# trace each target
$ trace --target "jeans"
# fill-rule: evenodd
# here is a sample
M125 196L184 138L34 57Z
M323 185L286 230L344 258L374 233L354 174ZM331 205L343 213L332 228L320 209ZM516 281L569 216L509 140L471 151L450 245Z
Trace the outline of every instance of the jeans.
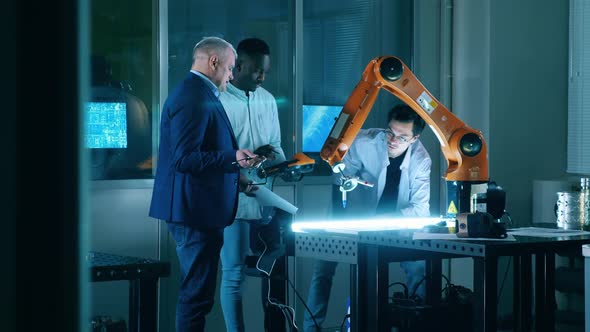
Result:
M336 262L332 262L319 260L315 264L307 301L307 305L313 315L313 319L307 309L304 313L303 332L320 332L322 324L325 321L332 284L333 278L337 264ZM425 261L408 261L399 263L406 275L406 284L408 288L409 295L411 296L418 285L418 287L414 294L424 299L425 293L425 282L421 281L425 274Z
M408 294L411 299L413 295L417 296L424 301L426 293L426 281L424 280L425 272L425 261L406 261L400 263L400 267L404 270L406 277L406 284L408 288Z
M250 226L248 222L242 219L236 219L233 224L225 228L224 233L224 245L221 250L221 258L222 274L220 290L220 300L226 326L227 332L244 332L244 323L242 305L242 287L244 276L245 259L249 251L249 234Z
M326 317L328 303L330 295L333 278L337 264L338 263L320 260L315 263L314 268L313 275L308 295L307 304L316 321L311 316L307 309L304 313L304 332L318 332L322 330L317 327L315 323L321 327Z
M200 230L181 224L167 223L168 229L175 241L180 270L180 282L176 314L176 332L203 332L205 325L205 317L213 307L219 258L219 253L223 244L223 229L216 229Z

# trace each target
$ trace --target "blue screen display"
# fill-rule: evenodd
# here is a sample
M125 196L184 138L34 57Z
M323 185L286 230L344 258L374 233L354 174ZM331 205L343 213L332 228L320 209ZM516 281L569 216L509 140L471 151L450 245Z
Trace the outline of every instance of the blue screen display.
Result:
M321 149L334 124L335 120L342 110L342 106L314 105L303 105L303 152L320 152Z
M85 132L84 134L85 146L92 149L99 148L127 148L127 133L126 106L126 102L89 102L85 104Z

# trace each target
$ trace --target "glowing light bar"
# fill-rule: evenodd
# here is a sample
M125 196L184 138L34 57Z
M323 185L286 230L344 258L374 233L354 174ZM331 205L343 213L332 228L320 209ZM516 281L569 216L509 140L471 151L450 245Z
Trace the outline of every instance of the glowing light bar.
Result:
M399 230L408 229L420 229L426 226L432 226L436 225L444 227L455 227L455 219L450 218L432 217L400 217L398 218L377 218L367 219L345 220L323 220L300 222L293 222L291 226L293 232L326 231L343 232L347 233L351 232L355 233L361 231Z

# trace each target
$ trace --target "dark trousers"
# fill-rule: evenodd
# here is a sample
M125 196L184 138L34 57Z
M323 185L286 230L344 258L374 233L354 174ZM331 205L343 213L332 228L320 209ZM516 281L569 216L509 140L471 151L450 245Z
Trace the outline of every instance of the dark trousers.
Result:
M180 267L180 283L176 315L176 332L199 332L204 331L205 317L211 310L213 306L216 286L216 280L220 251L223 244L223 228L203 230L194 228L186 225L174 223L167 223L168 229L176 243L176 250Z

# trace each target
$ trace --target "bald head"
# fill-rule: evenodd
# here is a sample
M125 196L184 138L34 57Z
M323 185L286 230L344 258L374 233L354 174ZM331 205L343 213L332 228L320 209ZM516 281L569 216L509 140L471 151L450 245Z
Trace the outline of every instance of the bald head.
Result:
M193 50L193 63L191 69L200 72L206 76L218 87L220 91L225 91L228 82L233 78L232 71L235 65L235 61L237 54L232 45L223 39L216 37L206 37L196 44Z

